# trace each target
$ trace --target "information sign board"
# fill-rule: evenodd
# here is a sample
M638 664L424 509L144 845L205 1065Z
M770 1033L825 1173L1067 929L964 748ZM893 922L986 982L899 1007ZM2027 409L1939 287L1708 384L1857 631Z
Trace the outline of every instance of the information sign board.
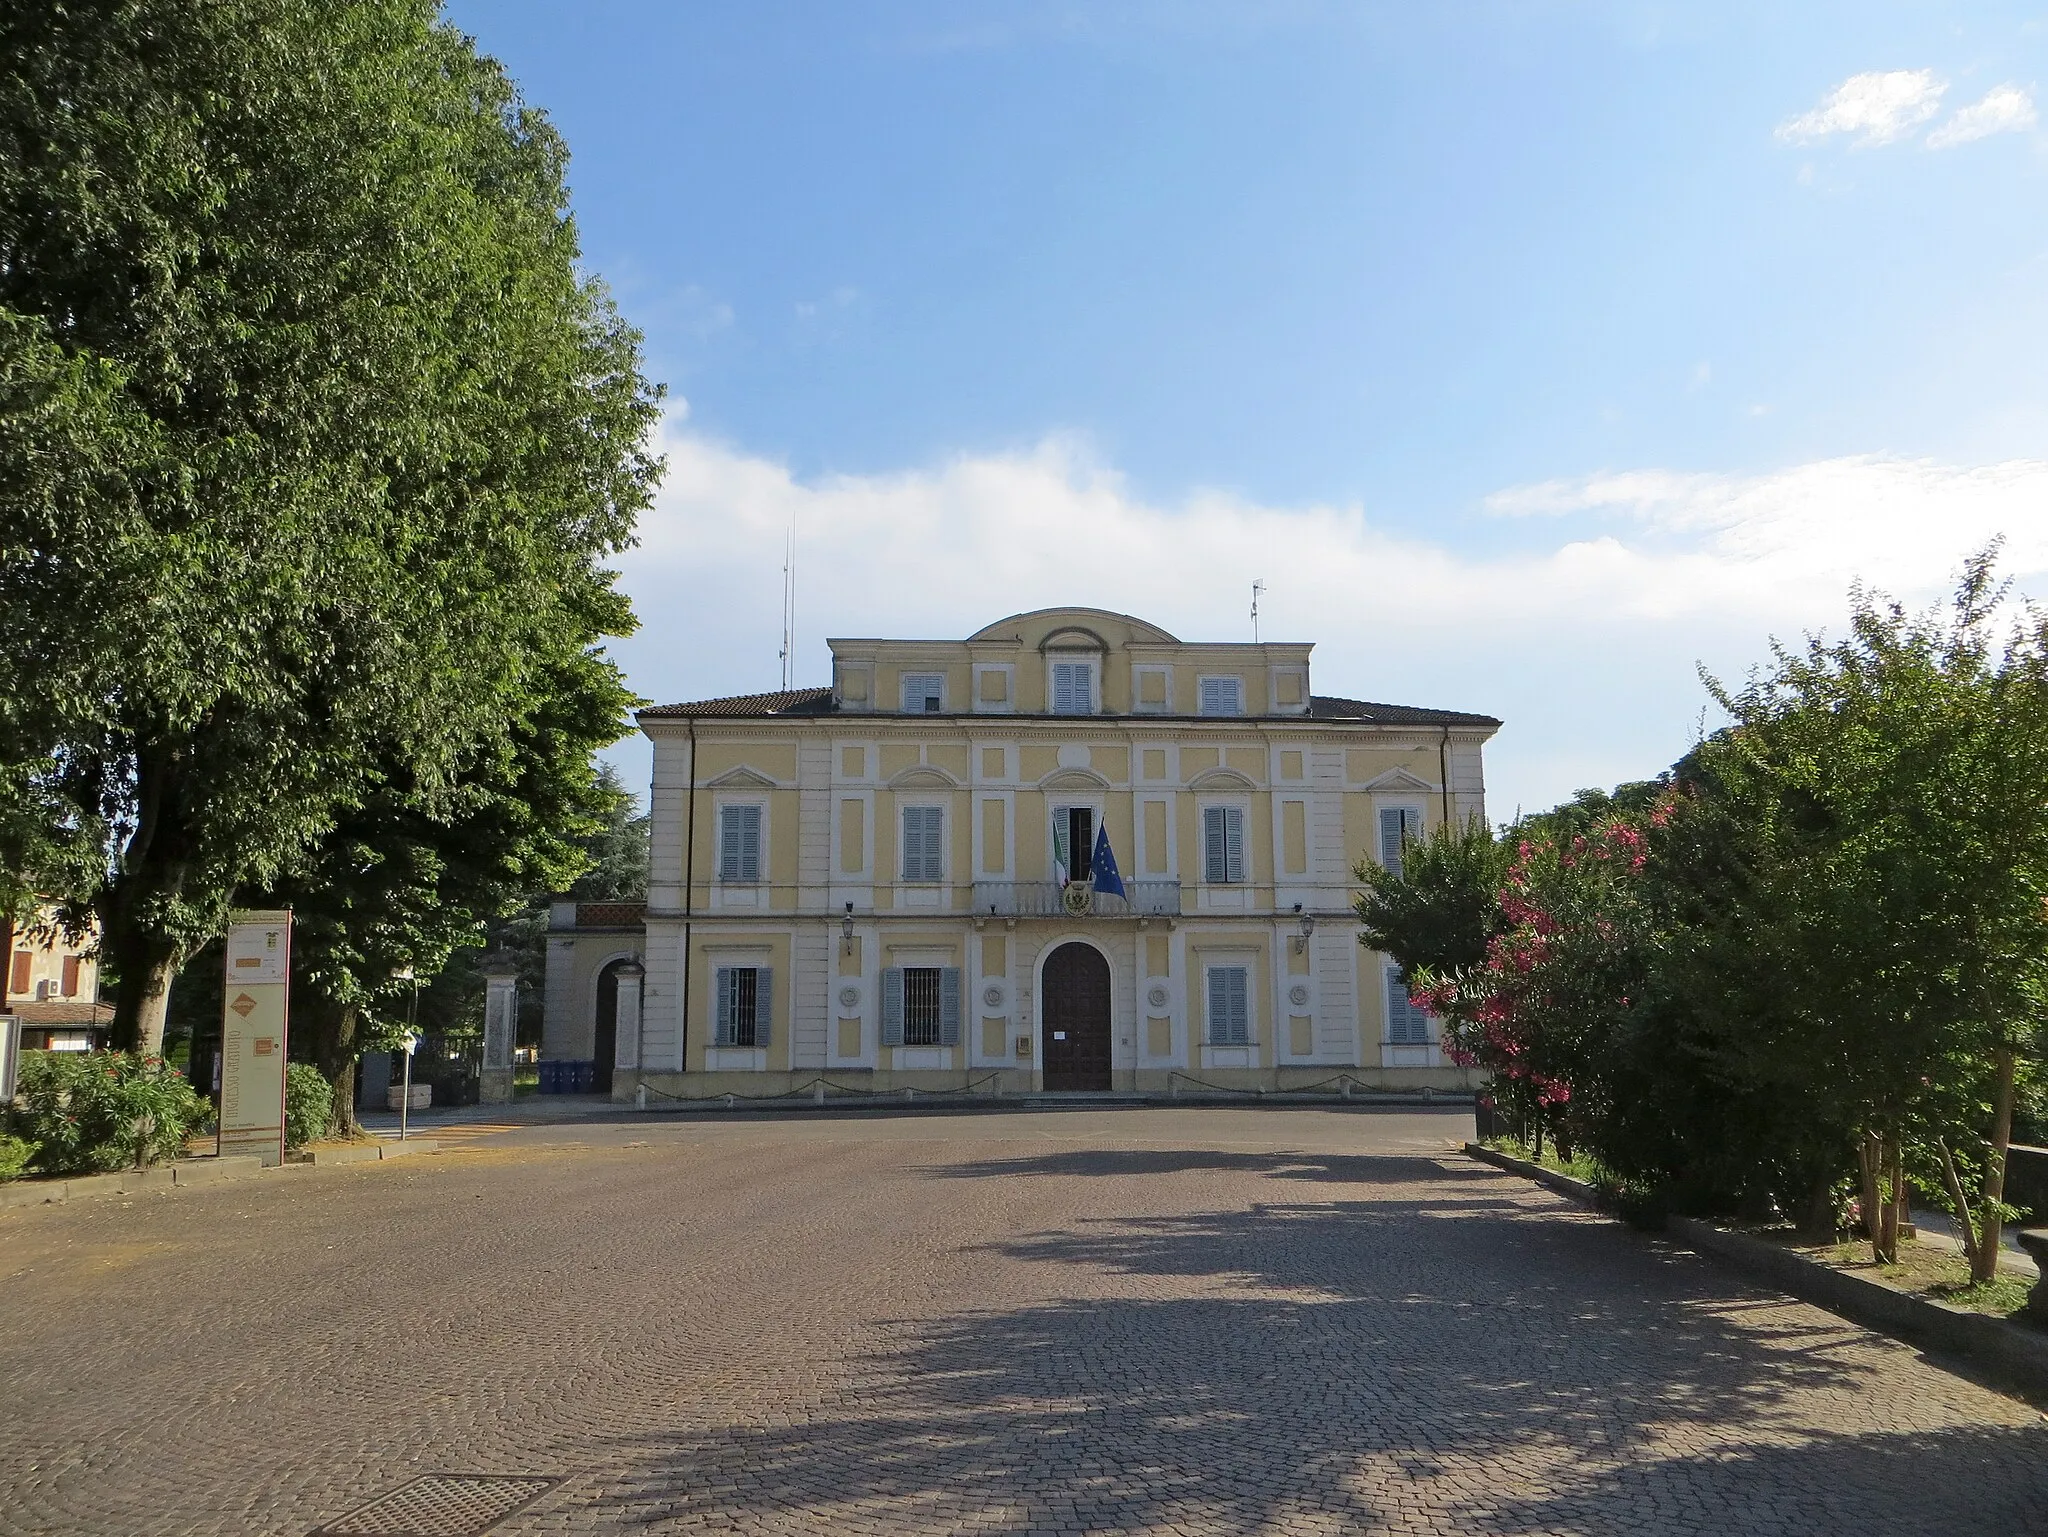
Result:
M284 1155L284 1103L292 913L288 911L238 911L232 914L226 940L226 970L219 1083L218 1149L222 1154L257 1153L269 1164L282 1163Z

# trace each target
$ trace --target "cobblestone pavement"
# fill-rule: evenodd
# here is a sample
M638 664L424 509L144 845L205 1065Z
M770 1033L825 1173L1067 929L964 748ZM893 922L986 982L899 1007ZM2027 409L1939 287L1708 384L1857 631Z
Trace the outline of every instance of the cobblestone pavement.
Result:
M423 1473L522 1475L559 1479L493 1533L1725 1533L2010 1534L2048 1530L2048 1426L2039 1414L1880 1338L1447 1152L1467 1122L1449 1114L1167 1109L767 1121L609 1121L511 1132L465 1151L0 1216L6 1315L0 1335L0 1533L307 1533Z

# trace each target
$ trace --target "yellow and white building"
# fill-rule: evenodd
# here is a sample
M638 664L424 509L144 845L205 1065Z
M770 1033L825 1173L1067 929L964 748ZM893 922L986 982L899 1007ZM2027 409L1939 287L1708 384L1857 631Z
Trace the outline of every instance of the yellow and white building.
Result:
M1402 834L1484 813L1483 747L1500 723L1485 715L1369 703L1312 692L1309 644L1186 643L1129 615L1057 608L1007 618L961 641L834 639L831 687L646 708L637 719L653 746L651 878L644 918L611 903L586 924L573 903L558 906L549 951L546 1057L607 1060L616 1097L806 1091L1069 1092L1459 1086L1465 1076L1441 1058L1432 1020L1412 1008L1392 962L1361 947L1351 909L1357 860L1398 857ZM1125 895L1106 894L1091 861L1104 829Z

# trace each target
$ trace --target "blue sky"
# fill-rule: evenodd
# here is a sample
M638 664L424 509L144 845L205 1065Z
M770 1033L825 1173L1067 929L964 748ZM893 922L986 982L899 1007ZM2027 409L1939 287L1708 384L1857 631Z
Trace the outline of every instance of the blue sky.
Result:
M1009 611L1069 600L1141 612L1189 638L1245 638L1249 580L1268 580L1267 636L1315 640L1319 690L1495 712L1508 720L1490 759L1495 815L1657 769L1686 747L1704 705L1696 664L1739 675L1779 636L1837 623L1852 579L1931 599L1969 548L2002 531L2023 588L2048 586L2048 141L2035 110L2048 61L2048 7L1847 5L873 4L464 3L448 8L566 133L585 254L647 336L651 366L672 388L669 486L623 570L646 626L618 649L636 689L661 700L774 686L783 530L798 527L800 681L826 680L825 634L962 634Z

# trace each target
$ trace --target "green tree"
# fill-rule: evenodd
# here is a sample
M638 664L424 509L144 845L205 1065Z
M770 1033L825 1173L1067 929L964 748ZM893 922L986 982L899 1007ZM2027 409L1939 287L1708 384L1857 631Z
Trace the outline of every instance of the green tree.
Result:
M352 1133L355 1067L365 1046L399 1024L398 1001L411 995L413 978L436 977L457 953L480 946L492 921L520 910L594 867L592 847L610 840L613 860L630 863L630 841L617 838L619 790L611 770L593 771L591 751L614 740L631 700L610 663L572 651L538 674L526 709L505 717L500 738L479 744L450 793L425 797L395 766L374 794L346 812L284 883L245 896L252 906L290 905L294 910L293 1042L295 1053L311 1058L332 1086L336 1129Z
M1891 1258L1916 1146L1957 1169L1949 1183L1983 1277L1995 1259L2005 1152L2021 1077L2032 1060L2048 968L2048 801L2048 626L2037 616L2001 643L1996 631L1997 589L1990 551L1971 562L1946 613L1916 616L1858 593L1848 637L1778 652L1774 668L1736 693L1718 691L1735 725L1700 755L1752 831L1740 905L1713 944L1701 944L1694 978L1736 1005L1721 1007L1733 1050L1760 1076L1826 1095L1834 1122L1850 1128L1865 1219L1878 1257ZM1776 1000L1767 1008L1752 1004L1757 976L1768 976Z
M627 542L660 470L643 449L659 396L641 377L637 337L578 266L559 135L427 0L81 0L0 11L0 726L0 823L14 886L57 891L98 918L120 987L115 1039L156 1049L169 977L219 927L231 891L280 886L346 815L400 801L432 819L460 819L465 778L566 657L631 628L631 613L600 562ZM95 859L51 857L83 842Z
M1488 941L1504 927L1498 899L1513 859L1512 845L1498 837L1477 817L1439 825L1423 837L1405 842L1398 871L1370 858L1360 860L1353 872L1360 889L1353 906L1362 927L1361 944L1390 956L1410 975L1449 976L1479 965L1486 957Z

